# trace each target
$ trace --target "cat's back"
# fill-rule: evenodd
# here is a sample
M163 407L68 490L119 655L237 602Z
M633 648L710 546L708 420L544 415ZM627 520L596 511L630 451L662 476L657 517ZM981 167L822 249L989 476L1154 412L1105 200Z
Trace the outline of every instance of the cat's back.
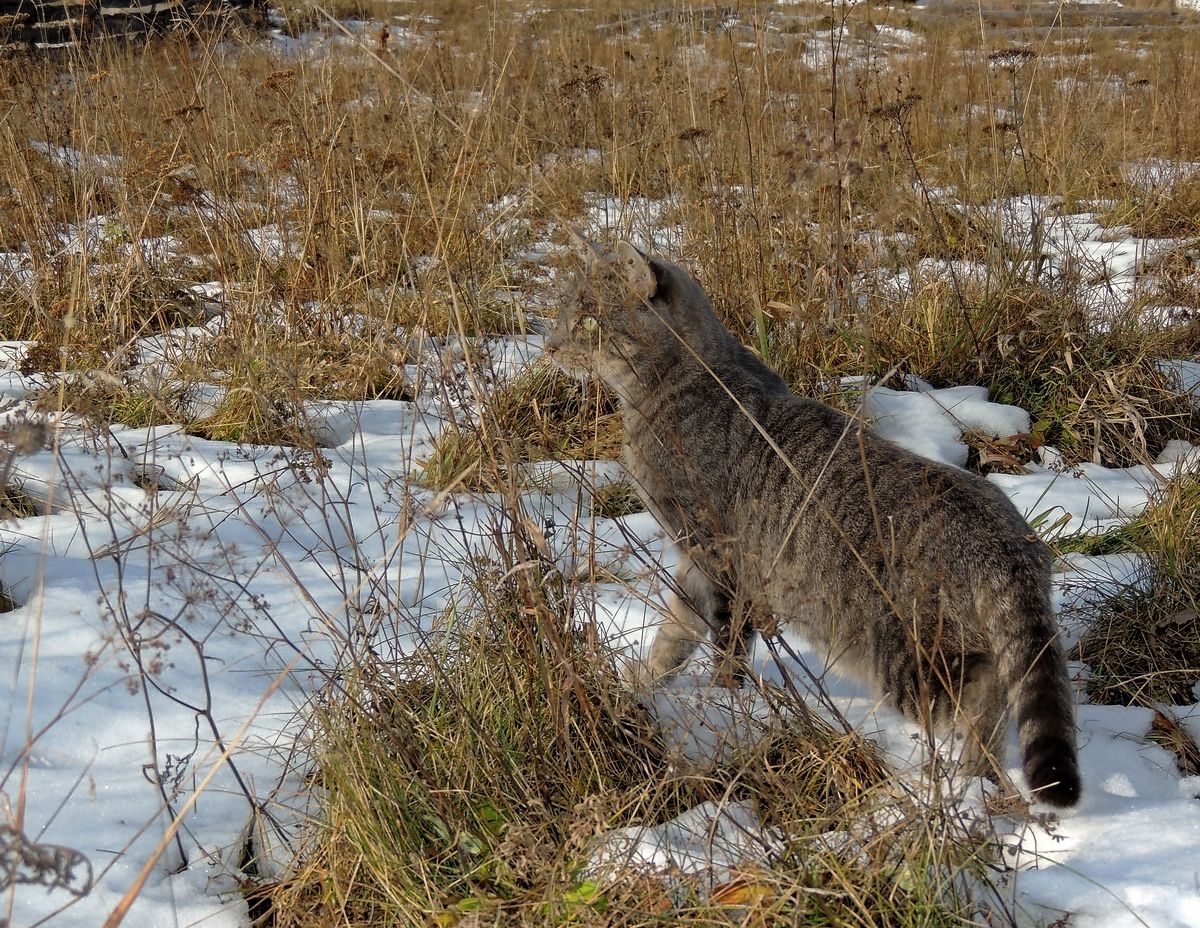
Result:
M819 401L795 395L771 398L761 420L766 434L757 453L764 461L753 465L754 454L743 464L741 499L762 498L764 512L780 512L793 534L863 550L902 549L907 557L929 564L935 562L965 567L975 564L1018 561L1031 571L1049 574L1050 551L1034 536L1027 522L1001 489L980 475L920 456L880 436L851 417ZM798 515L810 508L812 516Z

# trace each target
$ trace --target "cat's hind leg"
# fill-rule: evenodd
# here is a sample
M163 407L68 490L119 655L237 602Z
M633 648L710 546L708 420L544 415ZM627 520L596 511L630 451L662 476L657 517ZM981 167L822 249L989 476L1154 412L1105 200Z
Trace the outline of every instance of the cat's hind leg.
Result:
M1005 688L989 655L971 655L966 659L967 671L964 675L952 724L955 732L964 741L961 756L963 770L969 775L980 776L1002 780L1004 768L1004 746L1008 717Z
M923 668L931 676L924 681L923 688L932 700L932 722L941 734L952 733L957 746L953 752L963 774L1003 781L1003 756L1007 719L1006 692L990 655L979 652L959 653L939 654L937 663Z
M1004 739L1007 716L1004 687L999 679L990 655L977 652L964 653L955 649L927 649L928 658L919 661L910 649L892 648L892 656L882 668L883 689L889 694L892 703L908 718L922 727L931 741L937 736L953 735L952 757L963 774L1002 780Z

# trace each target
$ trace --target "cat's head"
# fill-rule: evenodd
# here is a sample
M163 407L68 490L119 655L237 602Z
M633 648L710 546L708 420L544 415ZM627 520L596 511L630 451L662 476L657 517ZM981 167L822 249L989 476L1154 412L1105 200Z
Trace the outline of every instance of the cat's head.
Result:
M648 258L627 242L620 242L612 253L605 256L589 243L583 243L584 265L564 295L560 313L546 341L546 353L556 365L574 376L584 378L595 375L620 394L628 395L627 388L637 381L646 382L646 375L666 376L668 367L695 353L703 354L705 345L725 332L700 287L685 271L669 262Z

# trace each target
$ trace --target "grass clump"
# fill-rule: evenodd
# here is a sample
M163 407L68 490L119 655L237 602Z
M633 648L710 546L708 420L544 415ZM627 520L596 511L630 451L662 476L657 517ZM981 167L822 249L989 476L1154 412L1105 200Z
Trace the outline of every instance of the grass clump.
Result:
M0 487L0 520L28 518L39 514L38 508L32 499L21 487L18 483L7 483Z
M0 614L11 612L16 610L21 604L12 596L4 585L0 583Z
M214 440L311 447L312 429L304 403L314 399L355 401L381 399L412 400L403 365L404 352L380 338L343 335L337 338L321 338L317 332L285 332L279 325L251 326L241 332L177 345L150 369L132 365L128 359L113 358L103 367L59 372L39 394L38 408L76 414L105 427L117 423L137 428L173 422L200 436ZM50 346L35 345L25 360L42 366L63 356ZM218 398L207 404L195 401L200 393Z
M1182 437L1190 440L1200 437L1200 423L1194 405L1177 391L1156 364L1148 344L1131 341L1127 343L1098 344L1075 354L1071 346L1063 344L1059 361L1049 361L1045 367L1026 370L1008 364L991 385L993 400L1018 405L1030 412L1040 443L1055 446L1070 463L1089 461L1111 467L1123 467L1150 462L1169 440ZM1112 350L1108 358L1099 357L1107 347Z
M303 407L290 396L273 395L252 381L239 383L234 381L213 412L197 420L190 421L187 427L189 432L209 440L264 445L283 445L301 447L314 447L316 443L312 429Z
M690 770L665 749L649 718L621 683L593 628L571 617L568 582L536 554L532 540L515 533L501 563L479 565L475 600L449 611L442 631L395 665L364 664L325 699L316 719L316 784L325 800L293 876L255 892L270 899L276 926L558 925L742 925L750 911L765 922L819 926L835 924L959 925L968 909L957 902L955 873L974 868L987 842L951 834L893 786L868 743L803 716L754 745L729 750L718 766ZM593 851L614 829L661 824L702 803L749 802L779 838L773 860L749 863L717 887L681 873L665 879L650 873L588 866Z
M1184 705L1196 702L1195 687L1200 681L1200 476L1180 475L1166 485L1159 500L1143 516L1123 530L1133 548L1148 556L1151 571L1149 584L1132 587L1106 603L1076 648L1074 657L1087 663L1092 670L1086 687L1090 700L1107 704L1152 706L1162 703Z
M231 389L277 397L292 397L297 403L316 398L335 400L411 399L402 364L404 352L384 339L306 329L296 330L270 325L233 333L218 338L209 345L203 357L206 369L226 372L224 379ZM181 365L184 376L198 381L202 373L198 364L186 363Z
M277 924L313 924L305 919L324 911L327 924L419 925L432 915L441 924L454 924L471 913L553 924L577 906L590 907L578 871L599 810L609 802L636 814L650 799L639 795L647 776L666 776L666 764L642 714L619 688L612 662L589 634L566 617L561 578L538 570L505 572L480 565L479 601L474 609L450 610L442 634L392 668L372 667L329 702L319 719L320 785L326 793L326 821L307 865L276 895ZM676 784L681 802L692 798L685 785Z
M625 479L596 488L592 495L592 514L598 518L615 519L645 511L645 507L632 484Z
M1200 177L1182 176L1170 182L1145 186L1131 185L1124 195L1100 216L1102 224L1113 226L1127 226L1133 234L1143 238L1162 238L1193 239L1200 235Z
M995 285L975 281L958 291L946 281L926 282L895 303L869 306L864 312L824 328L810 318L776 348L798 389L819 394L831 371L851 376L866 370L881 378L897 374L914 374L937 387L971 383L987 386L992 401L1020 406L1030 413L1033 427L1027 450L1049 443L1070 463L1088 461L1118 467L1151 461L1170 438L1200 439L1200 421L1195 408L1157 364L1159 358L1188 356L1196 348L1194 333L1182 328L1166 330L1145 325L1128 315L1098 333L1081 306L1031 281L997 281ZM1017 449L994 449L1003 455Z
M539 364L486 396L475 425L454 427L438 438L433 454L423 464L421 480L433 488L497 489L511 485L515 475L512 468L516 463L555 459L589 460L618 458L623 439L619 413L612 397L596 382L581 383L547 364Z
M1055 555L1080 554L1087 556L1102 556L1114 554L1136 552L1138 548L1138 533L1129 526L1122 526L1100 534L1083 533L1058 537L1050 541Z
M88 372L81 374L71 373L64 376L58 384L48 387L41 392L38 404L40 408L76 414L104 426L120 423L132 427L148 427L153 425L184 421L176 406L146 387L126 378L120 378L101 372Z
M511 335L525 331L526 321L523 310L510 299L505 299L498 295L487 297L479 294L469 297L465 295L442 296L434 289L426 289L397 295L387 312L394 325L413 327L440 336L466 336Z

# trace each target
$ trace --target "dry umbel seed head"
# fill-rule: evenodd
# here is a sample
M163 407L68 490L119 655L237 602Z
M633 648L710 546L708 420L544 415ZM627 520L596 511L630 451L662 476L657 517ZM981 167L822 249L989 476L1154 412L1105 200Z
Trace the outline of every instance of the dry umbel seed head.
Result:
M50 428L45 419L30 420L26 419L19 419L0 429L0 440L7 444L12 455L31 455L45 448L50 443Z

